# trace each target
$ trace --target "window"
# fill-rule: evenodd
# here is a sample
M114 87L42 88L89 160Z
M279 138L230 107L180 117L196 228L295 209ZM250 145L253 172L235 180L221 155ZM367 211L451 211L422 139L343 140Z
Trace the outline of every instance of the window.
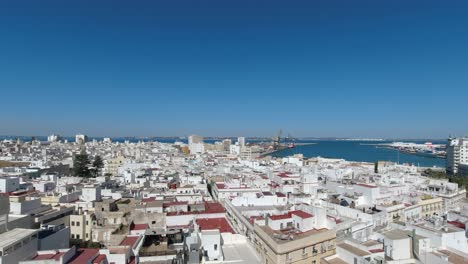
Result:
M8 247L7 249L4 249L4 255L7 255L13 252L12 249L12 247Z
M75 226L75 222L73 221L71 221L71 225L74 226Z
M89 236L88 232L87 234L86 232L86 238L90 237Z
M71 238L74 239L75 237L75 235L73 234L71 234Z
M214 246L214 250L217 250L218 246L216 243Z
M79 239L80 239L80 235L76 235L76 238Z
M76 222L76 226L80 226L80 222Z
M156 221L152 221L152 224L156 224Z
M18 243L14 245L14 249L15 251L19 249L20 247L21 249L22 244L20 243L22 242Z
M86 225L89 225L89 221L86 221Z

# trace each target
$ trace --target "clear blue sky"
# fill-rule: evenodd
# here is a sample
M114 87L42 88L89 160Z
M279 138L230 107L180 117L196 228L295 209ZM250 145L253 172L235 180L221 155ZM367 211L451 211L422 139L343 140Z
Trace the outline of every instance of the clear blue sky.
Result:
M93 136L159 136L199 134L210 136L272 136L279 127L297 137L311 136L368 137L442 137L468 134L468 1L332 1L244 1L240 0L192 1L36 1L0 1L0 134L34 135L86 133Z

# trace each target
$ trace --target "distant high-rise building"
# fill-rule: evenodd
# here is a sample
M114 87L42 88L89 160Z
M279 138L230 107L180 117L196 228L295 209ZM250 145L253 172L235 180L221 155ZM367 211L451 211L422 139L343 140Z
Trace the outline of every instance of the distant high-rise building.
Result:
M188 142L189 146L191 144L198 143L202 143L204 142L204 138L201 136L194 135L190 135L188 138Z
M232 144L232 140L230 139L224 139L222 142L224 151L229 151L230 149L230 145Z
M63 139L62 138L60 135L52 134L53 135L49 135L47 140L49 141L47 142L57 142Z
M468 137L462 138L449 138L448 141L446 151L446 169L447 173L454 174L459 174L459 165L468 165Z
M242 147L245 146L245 137L238 137L238 145Z
M87 142L88 141L88 137L86 135L82 134L77 134L75 137L75 142L78 143L83 144Z
M191 154L200 154L205 152L204 145L204 140L202 136L192 135L188 137L188 141L189 149Z

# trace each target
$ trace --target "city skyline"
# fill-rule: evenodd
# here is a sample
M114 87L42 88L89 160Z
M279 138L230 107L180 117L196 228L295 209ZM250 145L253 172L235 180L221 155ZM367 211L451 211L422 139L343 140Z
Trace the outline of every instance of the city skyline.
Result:
M169 1L87 0L18 0L0 2L0 233L0 263L17 264L150 264L210 264L225 263L248 264L373 264L420 263L460 264L468 260L468 125L466 121L468 96L468 1L410 0L299 0L291 1L269 0L173 0Z
M281 1L269 1L264 3L212 1L192 3L142 1L137 4L122 1L100 2L25 1L26 3L0 3L0 32L6 41L0 42L2 103L0 135L47 135L53 133L73 135L79 132L94 136L186 136L192 134L211 136L246 136L271 137L280 128L296 137L403 138L446 138L450 135L462 136L468 134L468 123L462 121L466 115L468 55L467 16L463 13L468 7L467 2L411 1L374 2L362 1L299 1L285 6Z

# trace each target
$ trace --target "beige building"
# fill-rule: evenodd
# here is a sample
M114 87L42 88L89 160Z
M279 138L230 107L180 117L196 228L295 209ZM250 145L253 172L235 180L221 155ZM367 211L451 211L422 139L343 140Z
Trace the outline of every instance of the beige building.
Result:
M315 229L300 233L293 233L289 235L286 235L280 231L276 231L267 226L263 226L255 225L255 236L254 241L256 250L262 258L262 263L269 264L278 263L284 263L311 264L320 263L320 259L335 254L336 242L336 235L335 231L327 229Z
M421 217L429 217L435 214L440 215L443 213L444 208L443 199L439 197L437 198L433 198L425 199L421 200L418 204L421 208Z
M95 221L95 217L94 213L84 212L83 214L75 215L70 215L70 233L71 239L82 240L84 241L88 241L92 239L92 230L93 224Z
M112 175L113 176L117 176L118 174L118 168L123 165L125 161L125 157L121 155L120 155L115 158L106 160L105 163L104 169L104 173L108 173Z

